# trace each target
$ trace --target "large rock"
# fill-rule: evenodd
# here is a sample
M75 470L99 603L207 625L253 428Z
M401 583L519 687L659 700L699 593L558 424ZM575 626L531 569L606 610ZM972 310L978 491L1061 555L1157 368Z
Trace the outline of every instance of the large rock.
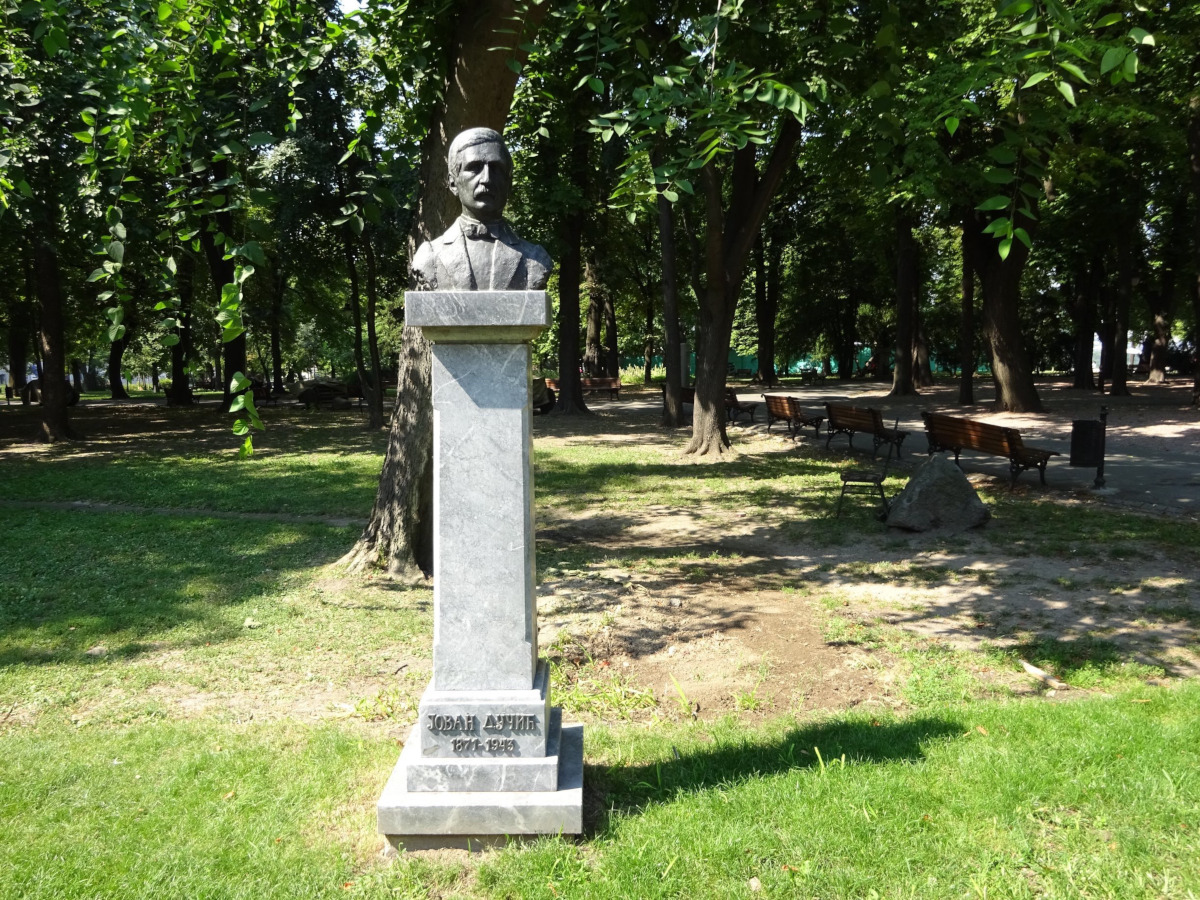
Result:
M957 465L945 456L936 454L919 467L901 493L892 501L887 521L888 526L919 532L932 530L961 531L981 525L990 518L990 512Z

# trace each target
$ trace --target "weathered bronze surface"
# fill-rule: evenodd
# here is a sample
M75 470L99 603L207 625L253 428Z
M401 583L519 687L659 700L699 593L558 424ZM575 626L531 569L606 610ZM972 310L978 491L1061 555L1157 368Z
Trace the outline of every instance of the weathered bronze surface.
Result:
M417 290L541 290L545 288L553 263L544 248L521 239L504 219L502 214L512 188L512 161L500 135L492 129L474 128L460 133L451 143L448 154L449 187L459 198L463 212L443 235L420 245L412 265Z

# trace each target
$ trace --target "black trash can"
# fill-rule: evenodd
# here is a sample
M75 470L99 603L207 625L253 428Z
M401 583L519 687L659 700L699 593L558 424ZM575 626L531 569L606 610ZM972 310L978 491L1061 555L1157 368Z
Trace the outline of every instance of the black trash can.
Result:
M1105 431L1104 424L1098 420L1078 420L1073 422L1070 449L1070 467L1100 467L1104 457L1104 443Z

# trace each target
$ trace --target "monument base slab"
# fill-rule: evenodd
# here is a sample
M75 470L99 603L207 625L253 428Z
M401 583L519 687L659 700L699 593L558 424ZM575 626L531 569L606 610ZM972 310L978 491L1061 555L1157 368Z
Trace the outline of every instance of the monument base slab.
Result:
M543 834L579 834L582 829L583 725L563 725L558 730L557 787L552 791L409 791L408 786L408 765L410 761L421 761L417 735L410 736L377 804L377 830L394 845L412 849L435 847L462 847L473 841L475 845L494 846L505 836L516 837ZM494 761L480 760L485 765Z

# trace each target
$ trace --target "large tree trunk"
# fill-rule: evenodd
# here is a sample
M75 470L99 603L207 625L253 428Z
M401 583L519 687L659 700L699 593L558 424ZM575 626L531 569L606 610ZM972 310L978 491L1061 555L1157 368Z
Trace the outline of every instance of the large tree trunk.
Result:
M760 176L757 167L757 146L751 143L733 154L727 207L725 203L723 177L712 160L699 170L704 188L706 228L705 249L705 291L700 296L700 357L697 370L692 438L684 452L703 457L720 457L731 447L726 432L724 393L733 320L747 261L771 202L803 133L798 122L790 117L785 120L775 140L768 163Z
M909 396L917 393L914 381L913 362L913 350L916 331L915 327L918 267L916 243L912 215L905 209L897 205L895 213L896 261L895 295L897 312L895 363L893 374L893 384L888 396Z
M182 253L178 261L176 275L176 283L180 304L177 314L180 325L177 332L180 341L171 347L171 387L167 393L168 406L189 406L195 403L186 367L188 359L192 356L192 310L193 306L195 271L196 267L194 258L189 253Z
M588 287L588 304L586 318L586 336L583 360L584 373L589 377L597 377L603 375L601 360L601 339L603 316L603 298L596 280L596 273L593 261L589 259L584 265L584 282Z
M1021 241L1014 241L1007 258L1001 260L995 239L982 231L987 222L977 215L966 232L971 260L980 281L983 300L983 318L984 332L989 344L993 376L996 387L995 409L1004 411L1021 412L1043 412L1020 328L1019 305L1020 278L1029 256L1029 249Z
M41 381L41 438L49 443L74 439L69 420L65 360L64 322L61 277L56 249L39 235L34 246L37 295L40 305L39 342L42 360Z
M647 294L645 300L644 353L644 361L643 384L648 386L652 383L653 367L653 356L655 347L654 334L655 308L653 294Z
M681 342L678 307L677 265L678 261L675 234L673 205L659 189L657 201L662 262L662 282L664 337L663 357L666 380L664 391L663 427L678 428L684 424L682 405L682 375Z
M444 87L444 101L436 110L429 135L423 145L418 209L410 239L410 260L418 244L444 231L459 213L458 199L447 189L445 162L450 139L468 127L483 126L502 131L518 76L509 66L510 61L524 62L527 53L519 48L531 38L550 7L547 3L532 5L516 0L459 1L454 8L454 38L444 49L447 75ZM379 490L368 525L357 543L342 559L352 570L380 567L395 577L415 579L432 574L432 408L430 347L418 328L403 329L396 398Z
M131 333L129 324L127 322L125 331L119 339L110 342L107 372L111 399L118 400L130 399L123 381L123 356Z

